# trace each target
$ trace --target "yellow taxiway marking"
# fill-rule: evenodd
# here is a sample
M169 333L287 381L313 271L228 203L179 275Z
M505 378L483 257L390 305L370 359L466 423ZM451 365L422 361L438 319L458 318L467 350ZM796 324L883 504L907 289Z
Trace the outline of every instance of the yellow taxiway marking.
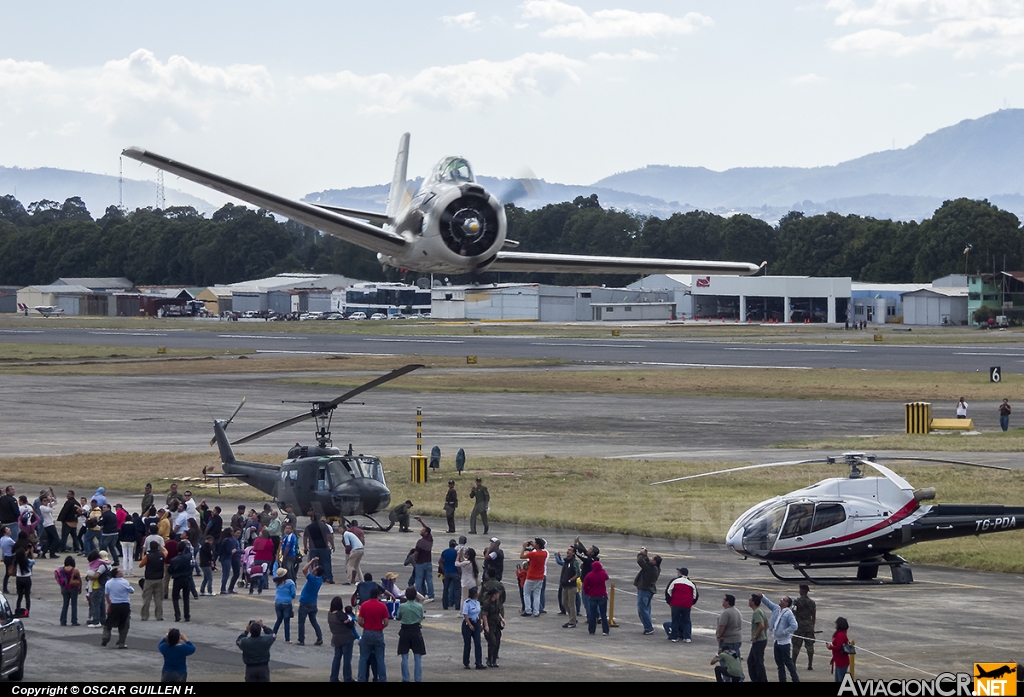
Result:
M613 662L637 667L693 677L708 680L712 679L707 675L635 661L556 646L552 646L515 639L506 639L502 637L502 643L512 643L550 651L554 651L577 656ZM431 628L456 633L461 633L461 628L457 629L433 624L423 623Z

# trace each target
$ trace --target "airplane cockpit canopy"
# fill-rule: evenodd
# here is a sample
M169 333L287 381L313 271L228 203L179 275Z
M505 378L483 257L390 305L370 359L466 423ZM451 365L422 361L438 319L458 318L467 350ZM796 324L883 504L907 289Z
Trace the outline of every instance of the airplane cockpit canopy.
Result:
M436 164L424 182L425 185L440 183L450 184L475 183L475 178L468 161L460 157L446 157Z

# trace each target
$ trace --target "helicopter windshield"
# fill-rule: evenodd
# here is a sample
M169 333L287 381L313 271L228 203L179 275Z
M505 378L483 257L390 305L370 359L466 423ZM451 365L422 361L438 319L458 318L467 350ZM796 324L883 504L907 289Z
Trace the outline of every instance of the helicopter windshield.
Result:
M742 547L747 553L759 556L765 556L770 553L779 535L787 509L787 504L783 502L775 502L750 513L743 523Z
M375 479L386 486L383 467L381 461L376 458L363 456L361 460L362 467L367 477Z

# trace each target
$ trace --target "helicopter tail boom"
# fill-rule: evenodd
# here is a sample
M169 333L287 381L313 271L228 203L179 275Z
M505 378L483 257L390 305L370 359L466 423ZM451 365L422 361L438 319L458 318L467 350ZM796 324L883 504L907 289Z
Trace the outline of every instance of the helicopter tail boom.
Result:
M236 459L229 441L226 435L225 426L226 422L219 420L214 420L214 439L218 447L221 459L223 465L229 465L235 463Z

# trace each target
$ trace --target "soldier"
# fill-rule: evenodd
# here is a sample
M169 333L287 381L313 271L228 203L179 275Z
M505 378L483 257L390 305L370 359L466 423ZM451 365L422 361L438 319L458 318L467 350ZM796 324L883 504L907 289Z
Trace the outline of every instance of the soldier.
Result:
M795 664L802 646L806 647L808 663L807 671L813 670L814 638L814 631L816 620L816 603L808 597L809 585L801 584L799 588L799 596L793 604L793 613L797 621L797 631L793 636L792 643L793 653L792 657Z
M479 515L483 524L483 533L488 534L489 529L487 513L489 505L489 493L487 488L482 485L482 479L478 477L474 486L470 493L470 498L474 498L476 501L470 517L470 534L477 534L476 521Z
M447 533L455 533L455 511L458 506L458 498L454 480L449 480L445 499L444 510L446 515L448 528Z
M410 517L409 511L413 505L410 499L394 507L390 512L389 517L392 522L399 523L399 532L411 532L409 527Z

